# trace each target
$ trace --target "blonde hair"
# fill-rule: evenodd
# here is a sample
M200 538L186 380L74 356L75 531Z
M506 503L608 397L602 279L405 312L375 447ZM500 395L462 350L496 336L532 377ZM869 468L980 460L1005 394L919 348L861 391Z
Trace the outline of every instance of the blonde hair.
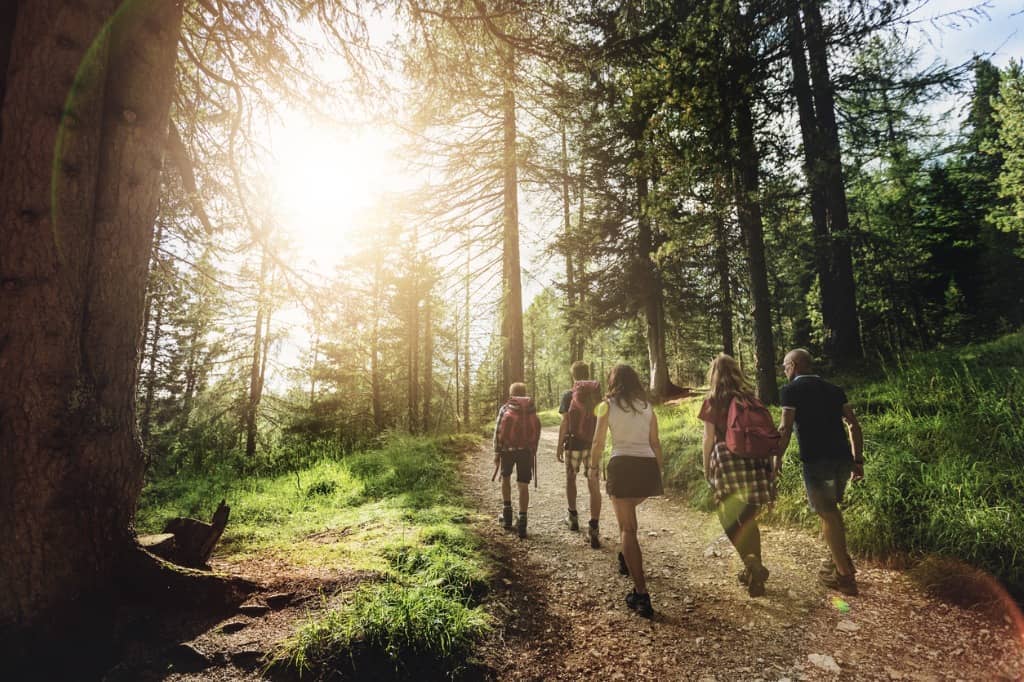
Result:
M525 383L521 382L515 382L510 385L509 392L509 397L523 397L527 396L527 387Z
M712 360L707 375L707 381L709 388L707 398L717 409L728 405L732 398L737 397L743 400L754 398L754 394L749 383L737 361L727 354L722 353Z

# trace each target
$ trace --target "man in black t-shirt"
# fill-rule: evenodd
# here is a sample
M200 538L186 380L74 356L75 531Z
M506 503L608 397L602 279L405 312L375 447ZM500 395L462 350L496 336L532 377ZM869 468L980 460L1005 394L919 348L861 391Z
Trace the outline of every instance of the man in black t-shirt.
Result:
M569 389L562 394L558 411L562 416L556 450L556 460L565 463L566 481L566 494L568 511L565 522L570 531L579 531L578 513L576 508L577 496L576 480L581 466L587 474L590 461L589 451L593 436L593 429L597 419L591 419L587 422L591 433L583 434L570 434L573 419L580 421L582 416L569 414L572 407L573 390ZM599 531L599 521L601 506L600 484L597 478L586 475L589 493L590 517L588 528L588 538L592 548L600 548ZM590 382L590 369L588 364L582 361L575 361L569 370L575 386L589 386L591 403L600 399L600 390L597 382Z
M789 383L781 389L782 419L779 429L782 436L781 449L784 453L795 425L805 487L809 505L820 517L824 536L832 555L832 561L820 578L824 585L852 595L857 594L854 567L847 551L844 521L839 507L848 481L863 479L863 437L861 428L843 390L812 373L812 358L805 349L794 349L785 356L783 369Z

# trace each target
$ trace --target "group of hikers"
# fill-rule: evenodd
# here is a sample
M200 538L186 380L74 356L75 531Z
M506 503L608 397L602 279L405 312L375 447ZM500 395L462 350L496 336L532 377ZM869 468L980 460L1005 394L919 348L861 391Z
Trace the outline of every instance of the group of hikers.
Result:
M791 436L795 429L808 505L819 517L830 556L822 562L818 581L847 595L857 595L856 570L847 550L845 529L840 507L848 482L863 479L863 440L861 428L843 390L813 373L812 355L799 347L786 354L782 367L788 382L781 390L782 418L777 429L770 413L755 395L737 360L723 353L712 360L707 375L708 391L698 415L704 424L702 447L704 477L712 490L722 528L744 564L737 578L752 597L764 596L769 570L763 564L758 516L761 509L775 501L777 481ZM619 526L618 572L631 578L634 586L625 599L629 608L647 619L654 614L646 583L638 535L637 506L649 497L663 494L663 459L656 414L636 371L623 363L612 368L604 396L587 363L578 360L569 368L574 385L562 395L558 412L562 415L555 458L565 466L568 510L564 525L572 532L580 531L576 481L583 470L589 493L588 541L592 548L600 548L599 522L602 503L600 477L602 458L609 432L612 451L605 470L605 487ZM541 424L524 382L510 385L508 401L499 409L494 434L495 476L500 469L503 504L501 522L504 528L526 539L530 481L534 479ZM518 517L514 524L510 480L514 469L519 493Z

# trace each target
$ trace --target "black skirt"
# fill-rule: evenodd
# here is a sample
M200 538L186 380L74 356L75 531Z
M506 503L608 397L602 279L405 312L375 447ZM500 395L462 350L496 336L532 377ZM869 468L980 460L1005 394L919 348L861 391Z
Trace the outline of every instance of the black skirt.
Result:
M606 492L612 497L630 498L658 496L663 494L663 488L660 471L656 457L637 457L620 455L612 457L609 461L607 468Z

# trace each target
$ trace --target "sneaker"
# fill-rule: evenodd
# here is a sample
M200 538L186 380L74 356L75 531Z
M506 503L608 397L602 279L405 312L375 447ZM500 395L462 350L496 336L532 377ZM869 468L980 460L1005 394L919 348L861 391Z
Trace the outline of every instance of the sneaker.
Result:
M513 515L511 507L504 507L502 511L502 515L500 518L501 523L504 530L509 531L513 530Z
M629 575L629 570L625 560L622 552L618 552L618 570L620 575L627 576Z
M626 602L628 607L634 611L640 616L646 618L653 618L654 613L650 598L649 593L638 594L635 589L626 595Z
M837 590L847 595L854 596L858 595L858 588L854 575L844 575L834 572L827 575L819 575L819 582L826 587Z
M750 582L750 572L746 567L737 574L738 583L744 586L748 586ZM771 571L762 565L761 570L761 582L767 581Z
M566 518L565 518L564 522L570 531L579 531L579 525L578 516L577 512L569 511Z
M517 521L516 528L517 533L519 538L527 538L526 526L527 528L527 520L525 515L520 515Z
M590 547L594 549L598 549L601 545L599 535L599 528L591 526L588 530L589 539Z

